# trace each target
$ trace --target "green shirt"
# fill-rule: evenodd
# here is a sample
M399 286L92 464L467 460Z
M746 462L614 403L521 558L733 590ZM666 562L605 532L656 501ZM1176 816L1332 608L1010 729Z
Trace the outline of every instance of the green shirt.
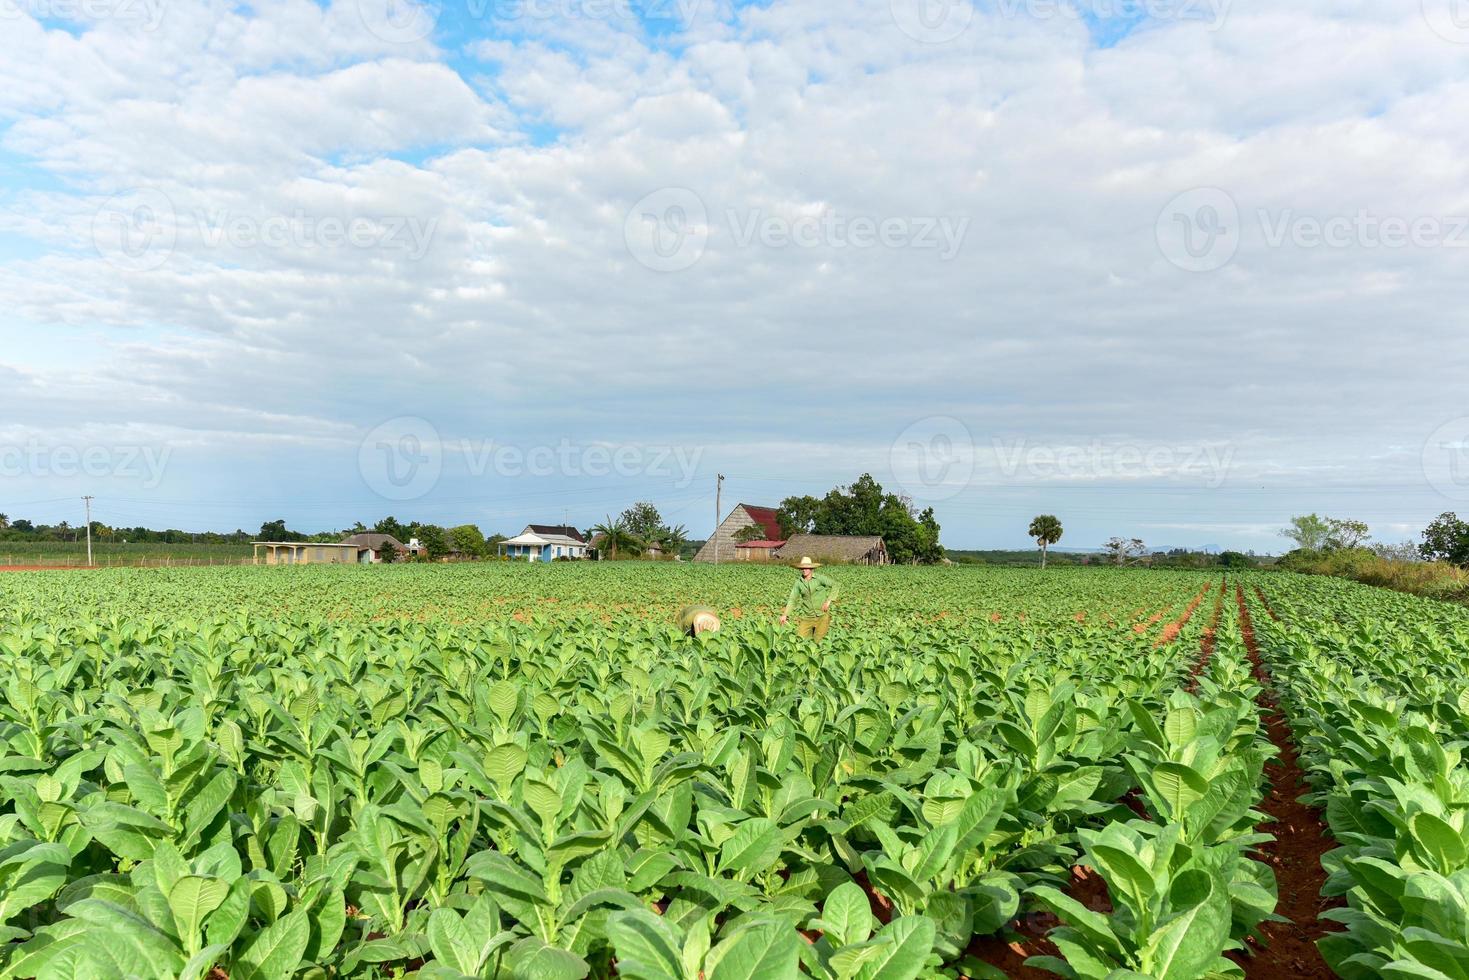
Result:
M827 576L817 572L808 580L803 577L799 578L792 588L783 615L789 617L793 612L798 619L814 619L823 615L821 607L828 602L835 602L840 591L836 582Z

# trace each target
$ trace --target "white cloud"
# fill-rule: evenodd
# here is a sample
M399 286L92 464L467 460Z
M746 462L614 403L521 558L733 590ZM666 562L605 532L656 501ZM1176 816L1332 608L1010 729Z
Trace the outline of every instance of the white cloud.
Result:
M1270 246L1273 227L1358 214L1445 222L1469 212L1469 132L1455 123L1469 80L1461 49L1434 35L1411 4L1302 2L1286 8L1232 5L1222 26L1162 24L1101 50L1076 20L979 17L956 42L923 45L897 30L886 0L844 6L789 0L719 18L712 4L677 43L607 19L523 21L488 37L484 20L421 42L386 42L366 28L355 4L267 3L248 8L171 0L153 31L105 20L75 33L12 21L0 52L0 148L52 180L13 179L0 201L0 234L38 245L43 254L0 262L0 324L15 336L0 357L40 398L7 384L6 415L38 437L98 418L154 427L188 448L176 497L220 467L240 439L347 439L395 413L428 416L448 433L519 438L687 439L798 483L838 480L883 463L888 439L930 414L959 417L981 438L1022 435L1036 443L1231 444L1241 473L1308 500L1319 486L1424 485L1414 447L1462 408L1458 382L1469 368L1461 285L1469 249ZM1223 188L1242 215L1238 256L1209 275L1174 268L1153 238L1161 208L1193 187ZM704 207L708 247L686 271L661 275L640 265L622 237L631 205L665 186L691 189ZM139 190L167 196L168 255L156 267L134 272L92 246L97 209ZM911 245L926 222L965 228L957 250L855 245L824 218L902 226ZM82 383L26 354L25 335L86 331ZM1253 512L1219 529L1269 523L1296 498L1200 497L1197 508ZM1405 525L1443 509L1439 500L1385 490L1367 506ZM1149 507L1108 495L1077 510L1140 523ZM766 224L818 230L806 245L741 239ZM950 513L981 524L1000 518L960 499ZM355 223L363 238L344 244L332 229Z

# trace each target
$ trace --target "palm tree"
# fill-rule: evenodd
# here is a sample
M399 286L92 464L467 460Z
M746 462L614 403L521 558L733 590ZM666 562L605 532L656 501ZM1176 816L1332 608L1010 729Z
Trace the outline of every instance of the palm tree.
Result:
M1056 543L1062 538L1063 528L1059 519L1053 515L1039 515L1031 523L1029 529L1029 536L1036 540L1041 549L1042 559L1041 567L1045 569L1047 561L1048 547Z
M663 529L661 544L664 551L677 557L683 546L688 540L688 530L684 524Z
M609 515L604 522L591 528L595 541L599 539L598 550L607 549L609 559L615 559L620 548L633 554L639 553L643 546L642 541L629 532L625 523L620 519L614 520Z

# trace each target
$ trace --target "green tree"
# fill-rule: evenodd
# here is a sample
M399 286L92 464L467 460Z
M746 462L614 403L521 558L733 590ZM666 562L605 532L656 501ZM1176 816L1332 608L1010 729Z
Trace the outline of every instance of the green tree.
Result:
M298 532L290 531L283 519L262 523L259 540L271 542L296 542L305 540L305 536ZM144 529L138 528L132 536L134 540L145 540L152 536Z
M919 542L915 557L919 563L930 564L940 561L944 556L944 549L939 540L940 528L932 507L926 509L918 516L918 538Z
M1061 522L1055 515L1041 515L1034 518L1029 527L1029 536L1036 541L1041 551L1041 568L1046 568L1049 547L1061 540L1064 530Z
M759 524L752 524L734 533L733 539L736 544L765 539L767 532L765 528Z
M665 554L676 556L680 554L688 540L688 530L685 525L680 524L675 526L662 528L659 538L659 543Z
M1361 547L1370 538L1370 529L1367 524L1359 521L1327 518L1326 522L1329 528L1327 547L1331 549L1348 549Z
M621 519L613 520L609 515L603 523L594 526L591 530L599 552L606 551L609 559L615 560L619 552L635 555L641 553L643 543L639 538L632 534Z
M426 549L427 557L431 560L437 560L447 556L450 550L447 535L444 529L436 525L415 523L407 529L410 538L417 538L420 544Z
M629 534L645 540L651 540L663 527L663 521L656 507L650 502L640 501L625 510L619 520Z
M391 515L377 522L372 529L374 533L389 535L400 541L404 541L410 536L407 528Z
M910 499L885 491L870 474L864 474L848 486L835 488L819 500L813 497L791 497L782 502L777 512L782 531L787 537L794 533L813 533L823 535L878 535L884 539L891 559L897 563L932 563L944 555L939 540L939 526L931 508L917 515Z
M1248 555L1234 551L1224 551L1219 555L1218 562L1221 567L1228 569L1245 569L1257 567L1256 561Z
M1314 514L1293 517L1290 522L1290 526L1281 530L1280 534L1296 543L1299 548L1319 551L1329 546L1332 530L1330 522Z
M1462 566L1469 566L1469 522L1461 521L1454 512L1446 512L1428 526L1423 535L1424 541L1420 548L1421 553L1425 559L1432 561L1443 561Z
M390 542L384 542L379 552L380 562L390 564L397 561L397 548ZM382 534L387 532L378 532Z
M6 530L10 528L10 521L7 514L0 513L0 531Z
M807 495L786 498L780 505L777 511L777 519L782 537L787 540L795 534L812 533L816 523L817 517L823 506L823 502L815 497Z
M470 524L456 526L448 531L448 538L453 549L470 558L483 558L487 556L485 536L477 526Z

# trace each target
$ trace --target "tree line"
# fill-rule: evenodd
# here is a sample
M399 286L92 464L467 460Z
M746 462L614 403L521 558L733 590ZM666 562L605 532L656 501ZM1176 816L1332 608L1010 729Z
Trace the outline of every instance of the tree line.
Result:
M940 526L931 507L918 511L911 500L905 496L888 492L869 474L864 474L850 485L836 487L820 498L810 495L787 497L776 510L782 536L787 539L796 534L868 536L882 536L892 562L899 564L931 564L944 559L944 549L939 540Z

